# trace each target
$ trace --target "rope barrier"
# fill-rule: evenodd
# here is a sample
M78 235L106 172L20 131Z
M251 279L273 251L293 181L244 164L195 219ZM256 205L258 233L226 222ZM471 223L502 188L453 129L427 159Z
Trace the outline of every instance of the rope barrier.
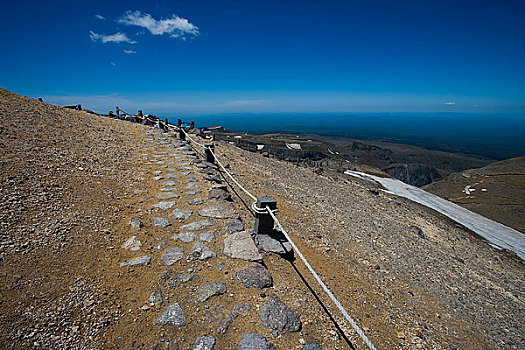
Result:
M209 151L222 169L236 185L250 197L254 200L251 207L254 212L258 214L264 214L268 213L270 215L294 250L298 255L311 274L343 315L370 350L376 350L375 346L371 342L354 320L346 311L326 285L321 279L291 239L275 215L278 210L276 209L272 210L267 207L263 208L257 207L257 198L252 194L237 181L223 165L211 148L199 143L191 138L182 127L181 129L192 142L199 146L204 148Z
M353 319L346 311L318 275L295 245L274 214L273 211L266 207L268 213L272 216L273 219L277 224L279 228L294 250L299 256L309 271L334 303L346 319L368 347L372 350L376 350L375 346L371 342L361 329L356 323Z

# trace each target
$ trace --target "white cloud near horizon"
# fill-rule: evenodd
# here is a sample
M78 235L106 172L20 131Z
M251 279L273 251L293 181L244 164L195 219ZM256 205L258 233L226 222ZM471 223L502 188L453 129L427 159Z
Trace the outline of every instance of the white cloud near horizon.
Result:
M95 14L97 15L93 16L97 19L101 20L105 20L105 17L99 14Z
M456 103L451 101L447 102L444 104L450 106L456 105Z
M133 50L124 50L123 49L124 53L131 55L131 54L135 54L137 52Z
M258 106L268 102L268 100L260 99L247 99L245 100L239 100L229 101L222 104L219 106Z
M95 42L99 41L99 40L103 43L113 42L116 43L126 42L131 44L135 44L137 42L127 37L127 35L126 34L118 32L114 34L109 35L99 34L92 31L90 31L90 39Z
M135 11L127 11L116 21L119 23L132 26L138 26L147 29L152 35L161 35L168 34L172 37L176 38L180 38L184 40L186 35L197 36L199 35L199 28L195 25L191 23L186 19L173 14L170 18L157 20L147 13L143 14L139 10Z

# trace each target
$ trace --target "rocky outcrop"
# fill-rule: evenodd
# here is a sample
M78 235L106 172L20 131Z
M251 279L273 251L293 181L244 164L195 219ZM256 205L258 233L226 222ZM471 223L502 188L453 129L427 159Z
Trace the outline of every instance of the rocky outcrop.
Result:
M404 164L402 165L397 165L388 167L382 170L395 178L403 182L411 185L420 187L436 181L443 178L435 167L419 164Z

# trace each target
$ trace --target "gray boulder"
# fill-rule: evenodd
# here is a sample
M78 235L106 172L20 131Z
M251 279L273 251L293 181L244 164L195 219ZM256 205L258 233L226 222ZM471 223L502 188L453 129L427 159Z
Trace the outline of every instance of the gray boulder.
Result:
M171 222L164 218L154 218L152 219L154 226L156 226L161 228L165 228L171 225Z
M198 215L205 217L210 217L214 218L225 219L229 218L231 219L240 217L239 215L233 206L232 202L222 201L224 200L220 200L215 203L208 206L198 211Z
M194 350L213 350L216 340L213 336L205 336L197 338L194 342L193 349Z
M174 248L167 248L164 252L162 257L161 258L162 261L165 265L170 266L181 259L183 257L184 253L185 252L181 249L176 247Z
M194 245L192 250L187 258L187 260L205 260L211 258L216 257L216 253L212 251L205 245L201 242L197 241Z
M224 239L224 254L232 258L236 258L245 260L250 261L259 261L263 259L257 248L250 234L246 231L234 233Z
M174 209L171 215L176 219L183 220L188 220L191 216L193 212L194 211L190 210Z
M316 342L310 342L302 347L301 350L322 350L321 346Z
M222 281L217 281L201 286L198 291L198 299L200 302L204 302L213 296L218 295L224 294L226 291L226 283Z
M248 333L243 336L238 345L238 350L274 350L275 346L271 343L266 340L263 336L257 333Z
M165 325L169 325L182 326L186 325L185 318L183 314L183 310L178 303L174 303L169 305L166 310L162 313L161 317L157 318L155 322Z
M249 267L244 269L237 272L236 276L239 281L244 287L249 288L256 288L261 289L267 287L271 287L273 283L272 277L270 273L267 268L260 264L254 264Z
M288 307L274 294L261 306L259 313L259 317L263 325L267 328L283 333L299 331L301 327L301 323L299 315Z
M193 232L184 232L177 235L173 236L173 238L178 239L185 243L189 243L194 241L197 235Z

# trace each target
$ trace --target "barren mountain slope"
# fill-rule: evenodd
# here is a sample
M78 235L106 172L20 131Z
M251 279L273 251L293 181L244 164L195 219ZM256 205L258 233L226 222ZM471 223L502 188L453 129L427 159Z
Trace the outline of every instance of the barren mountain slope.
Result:
M243 334L258 332L279 349L301 349L306 342L316 341L325 349L345 349L349 347L293 266L279 255L265 253L263 263L273 278L273 286L261 289L245 288L236 274L253 263L224 255L224 241L230 237L228 219L202 217L198 212L218 203L210 197L213 185L206 172L214 172L172 135L164 134L153 128L64 109L0 90L1 231L0 243L0 348L50 348L95 349L118 348L189 349L200 336L215 336L216 349L236 349ZM333 174L319 176L309 170L219 144L216 151L240 181L257 196L269 195L278 199L279 218L314 268L379 349L411 348L501 348L518 349L524 346L523 264L514 255L496 251L468 232L429 211L410 202L370 192L365 184ZM260 310L274 294L301 317L301 329L287 333L269 329L261 323ZM357 349L364 349L364 345L305 270L299 260L294 263ZM255 220L235 195L232 204L248 231ZM202 301L203 286L219 281L224 282L227 290ZM204 220L211 226L192 235L183 225ZM151 259L144 265L120 266L144 255ZM175 219L174 210L194 212L189 219ZM186 325L172 325L183 315ZM177 261L167 252L184 254ZM181 307L182 315L176 313L175 302ZM160 290L163 297L149 299ZM160 227L168 219L170 226Z
M357 315L372 337L387 337L387 348L410 348L422 341L422 348L522 348L524 344L524 266L522 261L513 254L495 250L476 236L432 211L411 202L384 194L376 195L369 191L366 183L334 173L319 176L311 170L298 167L229 146L221 146L227 148L222 152L229 157L232 171L259 196L267 194L278 199L281 219L313 261L312 264L351 313Z
M493 163L480 169L472 169L453 174L440 181L428 185L423 189L449 200L470 210L514 228L525 233L525 157L519 157Z

